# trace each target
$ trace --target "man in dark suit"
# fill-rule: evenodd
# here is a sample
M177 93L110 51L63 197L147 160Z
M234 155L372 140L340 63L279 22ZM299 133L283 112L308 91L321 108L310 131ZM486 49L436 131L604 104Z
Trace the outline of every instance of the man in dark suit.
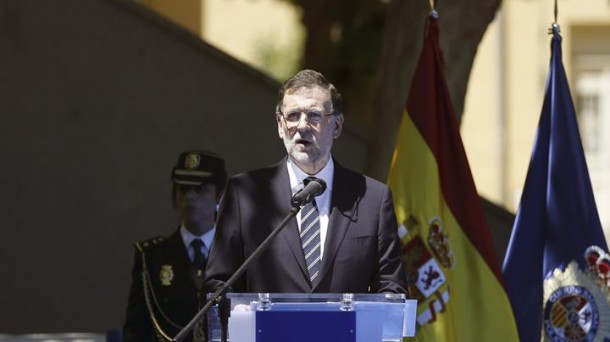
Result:
M289 222L269 246L248 268L246 272L231 288L236 292L364 293L371 292L406 293L399 240L391 193L388 187L377 181L343 167L330 156L333 140L339 137L343 128L342 100L338 90L321 74L311 70L303 70L285 82L280 89L276 113L278 133L286 148L287 156L276 165L238 175L230 179L222 202L217 231L206 271L206 289L211 290L224 283L291 210L291 197L304 186L307 177L313 176L326 182L328 188L309 205L304 206L299 215Z
M173 205L181 221L180 227L169 237L157 237L141 242L135 243L135 260L132 273L132 281L123 333L124 341L164 341L174 337L196 314L201 303L200 290L203 280L208 251L211 246L215 232L216 207L226 184L225 160L214 154L206 151L193 150L180 153L177 165L173 168L171 178L173 182L172 199ZM202 327L195 327L196 341L205 341ZM192 341L194 337L188 336L184 341Z

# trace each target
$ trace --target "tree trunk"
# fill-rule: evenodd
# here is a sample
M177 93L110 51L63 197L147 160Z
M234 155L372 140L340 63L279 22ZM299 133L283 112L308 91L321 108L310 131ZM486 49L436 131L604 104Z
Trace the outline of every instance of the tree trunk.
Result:
M371 120L367 153L366 174L385 182L389 169L403 110L407 98L411 80L422 45L423 31L425 18L430 10L428 2L420 0L394 0L389 3L379 67L379 81L375 88L374 109L372 113L375 119ZM439 15L440 41L446 67L445 75L456 114L460 121L469 77L476 51L486 29L493 19L502 0L455 0L453 1L439 1L437 9Z
M370 116L370 110L375 93L372 91L379 61L383 30L386 12L386 5L378 0L297 0L293 2L301 8L303 14L301 20L307 31L304 50L303 67L314 69L321 72L337 87L344 97L346 117L350 123L357 123L365 128Z

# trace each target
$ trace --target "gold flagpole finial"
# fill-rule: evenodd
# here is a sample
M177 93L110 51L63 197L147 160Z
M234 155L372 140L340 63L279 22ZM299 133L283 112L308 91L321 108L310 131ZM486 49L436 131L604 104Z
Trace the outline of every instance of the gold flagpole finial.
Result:
M560 31L560 27L557 21L558 19L558 0L554 0L554 21L551 26L548 30L548 34L553 34L555 30L556 31L559 33Z
M437 4L437 0L429 0L430 10L430 16L431 16L436 19L438 18L438 13L436 9Z

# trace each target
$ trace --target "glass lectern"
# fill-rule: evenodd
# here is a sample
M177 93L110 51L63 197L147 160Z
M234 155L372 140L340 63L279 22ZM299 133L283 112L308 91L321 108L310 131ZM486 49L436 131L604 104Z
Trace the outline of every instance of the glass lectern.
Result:
M401 341L404 336L414 336L417 304L415 300L407 300L403 294L323 294L251 293L229 293L226 297L229 301L225 307L230 308L228 322L228 342L266 342L287 341L298 342L302 341L331 342L372 342ZM221 326L218 307L214 306L208 312L208 341L221 341Z

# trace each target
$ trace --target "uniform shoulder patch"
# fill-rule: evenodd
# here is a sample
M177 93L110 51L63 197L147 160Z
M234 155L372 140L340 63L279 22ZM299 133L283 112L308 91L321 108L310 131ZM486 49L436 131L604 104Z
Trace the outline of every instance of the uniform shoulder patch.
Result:
M165 242L166 238L166 237L162 236L158 236L146 240L134 243L134 246L138 251L143 252L154 248L161 245Z

